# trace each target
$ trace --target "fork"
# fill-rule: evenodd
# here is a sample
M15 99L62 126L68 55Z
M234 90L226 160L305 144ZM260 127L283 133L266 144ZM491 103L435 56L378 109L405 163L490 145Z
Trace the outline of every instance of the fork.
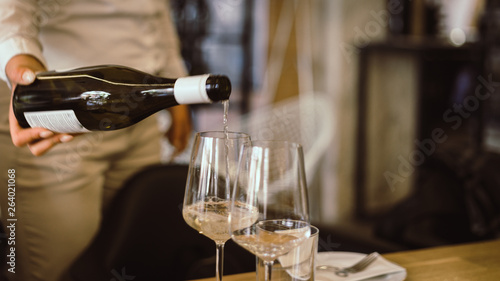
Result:
M359 272L363 270L376 260L379 255L379 253L377 252L373 252L365 257L355 264L349 267L344 267L344 268L327 265L320 265L316 267L316 269L321 270L325 270L334 271L334 273L338 276L342 277L346 277L351 273L355 273Z

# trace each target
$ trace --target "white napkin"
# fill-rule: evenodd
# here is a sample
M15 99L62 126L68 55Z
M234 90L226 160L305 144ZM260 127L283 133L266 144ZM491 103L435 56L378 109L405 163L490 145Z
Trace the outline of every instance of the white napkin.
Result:
M278 260L282 267L286 269L287 273L294 277L298 279L308 279L312 272L312 265L315 260L311 259L317 250L317 247L314 247L313 243L316 242L317 244L317 239L312 239L311 237L305 241L293 250L287 254L279 257Z
M312 256L317 251L317 247L313 247L315 242L317 246L317 240L310 236L311 235L311 231L309 226L303 228L280 231L276 231L276 232L292 235L298 237L304 237L307 239L288 253L279 257L278 260L282 267L292 276L299 279L308 279L312 273L311 270L313 261Z
M339 277L332 271L320 270L316 270L315 280L322 281L346 281L369 280L403 281L406 277L406 269L379 256L378 258L363 271L356 273L351 273L346 277ZM316 266L323 265L329 265L339 267L347 267L354 264L363 258L366 254L347 252L321 252L317 254L316 262Z

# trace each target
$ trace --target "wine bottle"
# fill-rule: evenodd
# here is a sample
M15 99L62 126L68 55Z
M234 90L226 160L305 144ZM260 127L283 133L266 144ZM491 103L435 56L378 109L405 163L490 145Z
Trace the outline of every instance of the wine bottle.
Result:
M107 131L125 128L138 122L160 110L181 104L188 104L209 103L228 99L231 92L231 84L227 76L217 75L204 75L183 77L175 79L158 77L128 67L112 65L86 67L62 72L50 71L37 74L35 81L29 85L19 85L15 88L13 96L13 109L20 126L25 128L34 127L43 127L55 132L66 133L76 133L94 131Z

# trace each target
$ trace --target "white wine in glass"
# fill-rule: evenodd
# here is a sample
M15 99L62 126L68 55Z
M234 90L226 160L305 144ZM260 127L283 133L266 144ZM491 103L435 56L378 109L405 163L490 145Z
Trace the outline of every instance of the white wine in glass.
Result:
M244 133L234 132L212 131L214 132L201 132L196 134L189 167L183 206L183 217L187 224L202 234L215 241L216 245L216 276L218 281L222 280L223 272L223 251L225 243L230 237L228 222L230 211L230 200L232 185L236 177L236 169L239 158L239 148L245 143L250 142L250 136ZM248 212L240 212L240 218L237 211L234 216L250 225L256 220L256 215Z
M231 212L238 209L242 212L258 213L258 217L254 224L248 226L248 221L244 222L231 214L230 219L231 238L238 244L263 260L266 266L266 280L270 280L274 259L286 254L306 240L310 235L308 200L302 148L299 144L282 141L253 141L244 145L241 150L236 180L232 197Z

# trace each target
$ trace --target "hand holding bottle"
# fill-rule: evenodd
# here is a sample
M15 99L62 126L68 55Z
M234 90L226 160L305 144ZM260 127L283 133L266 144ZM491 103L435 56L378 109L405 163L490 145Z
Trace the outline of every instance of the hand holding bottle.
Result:
M27 145L34 156L38 156L43 154L49 150L58 143L72 141L73 136L69 134L63 134L55 133L44 128L22 128L19 124L12 110L12 99L9 109L9 121L11 137L14 144L19 147ZM10 60L6 67L6 72L12 86L13 91L18 83L24 85L31 84L35 79L35 73L41 71L46 71L45 67L35 58L29 55L17 55Z

